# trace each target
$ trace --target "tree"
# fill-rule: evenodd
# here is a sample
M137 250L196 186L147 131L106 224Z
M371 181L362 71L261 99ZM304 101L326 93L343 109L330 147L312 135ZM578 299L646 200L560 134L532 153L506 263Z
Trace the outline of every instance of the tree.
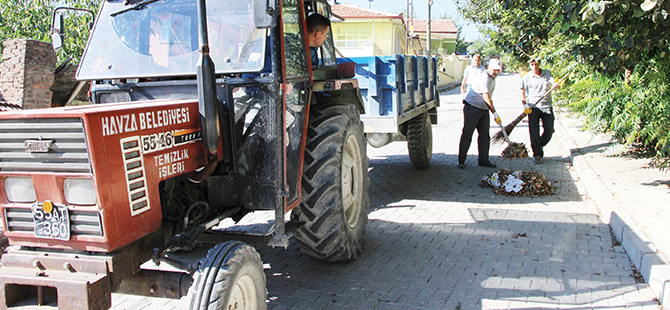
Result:
M50 0L0 0L0 42L13 39L22 38L51 42L51 29L52 15L55 3ZM57 51L58 60L59 64L74 58L77 63L82 54L88 38L91 20L91 15L77 12L65 12L64 19L66 34L63 44L63 48ZM69 6L97 11L100 0L60 0L58 6ZM0 44L0 54L3 48Z
M455 53L458 54L462 55L467 54L467 51L468 47L474 42L467 42L463 39L462 34L463 26L459 23L455 23L458 30L456 42Z
M468 49L473 42L468 42L464 41L464 39L459 36L457 39L455 51L456 54L463 55L468 54ZM459 33L460 35L460 30Z
M466 18L483 23L492 23L498 27L499 31L491 36L492 40L504 50L524 59L536 53L539 47L545 45L551 37L561 36L567 54L587 63L599 71L611 74L618 74L625 68L632 71L639 60L665 56L670 35L670 21L667 17L670 6L670 1L654 0L619 0L615 1L545 0L464 0L459 3L459 9Z

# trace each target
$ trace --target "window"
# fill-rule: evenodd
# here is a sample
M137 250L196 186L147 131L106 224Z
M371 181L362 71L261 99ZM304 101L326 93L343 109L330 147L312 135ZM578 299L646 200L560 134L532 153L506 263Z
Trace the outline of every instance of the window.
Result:
M309 77L306 54L305 39L301 32L302 24L299 15L300 13L297 0L283 0L282 13L283 26L285 50L286 74L287 79L303 77Z
M336 47L361 47L362 43L366 43L371 42L371 28L364 28L337 28L336 33L335 39L335 43Z

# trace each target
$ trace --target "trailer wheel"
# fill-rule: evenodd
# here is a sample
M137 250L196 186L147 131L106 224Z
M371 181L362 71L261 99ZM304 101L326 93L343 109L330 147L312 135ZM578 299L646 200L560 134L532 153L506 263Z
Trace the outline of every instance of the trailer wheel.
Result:
M359 118L359 113L353 105L316 105L311 107L308 128L302 184L303 192L303 202L291 212L291 219L305 223L295 231L295 236L303 252L320 260L332 262L354 259L363 249L367 216L369 179L367 171L368 161L362 123Z
M412 119L408 122L407 136L408 144L408 150L411 163L414 168L419 169L424 169L430 166L432 155L432 128L430 118L427 112L419 116Z
M213 309L243 309L247 310L266 309L266 280L260 256L254 248L239 241L229 241L217 245L208 251L207 256L199 262L199 267L193 277L194 281L188 292L188 309L196 310Z

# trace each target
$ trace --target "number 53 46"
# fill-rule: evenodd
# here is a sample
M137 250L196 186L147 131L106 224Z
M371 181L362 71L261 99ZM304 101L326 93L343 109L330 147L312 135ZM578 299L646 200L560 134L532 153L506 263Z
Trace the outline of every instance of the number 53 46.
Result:
M171 132L164 132L160 133L154 134L149 135L141 136L142 146L145 153L162 150L168 148L172 146L174 142L173 133Z

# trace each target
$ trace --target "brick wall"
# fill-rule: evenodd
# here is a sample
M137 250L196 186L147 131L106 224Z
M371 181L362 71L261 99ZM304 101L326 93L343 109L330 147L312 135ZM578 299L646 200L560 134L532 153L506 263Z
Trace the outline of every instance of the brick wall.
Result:
M3 42L4 48L2 58L0 65L0 96L8 102L18 104L24 109L30 109L47 108L51 107L52 95L50 88L54 81L54 71L57 59L52 47L49 43L34 40L20 39L16 39Z

